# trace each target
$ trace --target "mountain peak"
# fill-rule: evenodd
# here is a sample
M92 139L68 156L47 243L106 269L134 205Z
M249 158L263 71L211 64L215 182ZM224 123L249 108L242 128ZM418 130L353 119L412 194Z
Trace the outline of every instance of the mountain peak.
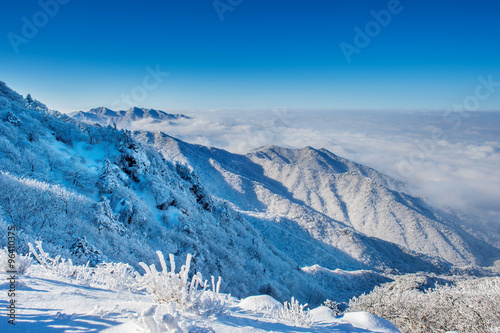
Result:
M170 114L164 111L147 108L133 107L127 110L121 110L115 111L102 106L97 108L94 108L88 111L80 111L69 114L74 118L83 122L90 123L98 123L102 125L106 125L114 123L121 127L130 127L135 121L146 120L146 119L155 122L161 122L166 121L168 122L183 119L189 119L188 116L181 114Z
M310 146L307 146L299 149L295 148L287 148L276 146L267 146L255 150L249 154L259 159L262 159L283 164L299 165L305 165L309 168L315 169L319 171L328 172L343 173L348 171L349 167L346 165L349 161L339 157L325 149L318 150Z

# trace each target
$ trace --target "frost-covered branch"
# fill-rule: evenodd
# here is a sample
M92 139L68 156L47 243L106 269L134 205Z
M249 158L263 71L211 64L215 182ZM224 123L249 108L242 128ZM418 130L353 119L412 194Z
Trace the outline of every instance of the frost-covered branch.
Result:
M273 318L278 320L282 320L290 322L297 326L309 326L311 323L310 314L309 316L308 304L301 305L298 300L292 297L290 302L285 301L283 307L273 312Z
M189 279L189 273L192 257L189 253L186 258L186 262L177 274L173 254L169 254L170 268L169 272L163 255L160 251L156 251L163 271L158 272L154 265L147 266L144 262L138 264L146 271L140 283L152 296L155 301L161 304L176 303L180 309L187 310L195 310L201 313L208 313L212 314L224 312L227 303L229 299L229 295L220 294L221 277L215 284L215 279L212 275L212 290L207 289L209 285L207 281L203 281L202 275L199 271Z
M89 262L85 265L74 265L70 259L63 259L59 256L52 258L43 250L41 241L37 241L36 248L30 243L28 243L30 252L42 266L60 276L73 279L77 282L101 286L112 290L127 289L135 289L137 283L135 277L139 275L130 265L122 263L102 263L94 267L89 267Z

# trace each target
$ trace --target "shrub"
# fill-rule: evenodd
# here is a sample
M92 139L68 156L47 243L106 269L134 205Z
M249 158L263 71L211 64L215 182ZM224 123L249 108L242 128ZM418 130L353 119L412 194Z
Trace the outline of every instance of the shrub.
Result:
M30 254L26 255L21 255L14 252L15 257L14 262L15 271L19 274L25 274L31 265L32 263L32 259ZM0 250L0 272L5 272L10 270L11 264L9 261L10 257L9 256L9 250L6 248Z
M301 305L298 300L292 297L290 302L285 301L283 307L273 312L273 318L277 320L282 320L287 321L292 323L296 326L303 326L308 327L311 323L311 319L307 308L308 304Z
M473 279L459 281L452 285L437 285L433 287L423 285L417 281L423 277L402 277L395 282L376 288L369 294L352 299L349 305L349 311L366 311L392 321L402 332L442 332L453 331L473 333L497 332L500 327L500 318L498 310L500 306L500 278L496 277Z
M341 309L341 303L328 299L322 304L326 307L327 307L332 310L332 311L335 316L337 316L341 315L343 311Z
M59 276L76 280L77 282L91 284L101 286L111 290L124 289L136 289L136 277L138 274L130 265L122 263L102 263L95 267L89 267L89 262L85 265L74 265L70 259L62 259L59 255L52 259L49 254L44 252L41 241L36 242L36 250L30 242L28 245L31 253L42 266Z
M157 251L162 269L161 273L157 271L154 265L147 266L145 263L138 263L145 271L140 283L152 296L155 302L162 304L167 303L174 303L182 310L195 310L200 313L209 314L216 314L224 312L230 296L220 294L221 277L220 276L216 284L212 275L212 290L207 290L208 282L203 280L201 273L198 272L189 279L189 273L192 256L188 253L185 265L183 265L178 273L175 272L175 262L173 254L169 254L170 268L169 272L162 252Z

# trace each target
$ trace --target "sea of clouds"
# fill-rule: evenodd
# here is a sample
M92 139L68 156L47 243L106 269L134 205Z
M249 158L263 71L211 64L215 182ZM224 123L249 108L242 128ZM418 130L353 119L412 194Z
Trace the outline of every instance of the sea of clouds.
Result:
M163 123L154 124L146 120L134 123L135 128L159 130L188 142L221 148L237 153L245 153L262 146L275 145L300 148L306 146L325 148L338 155L371 167L409 184L413 194L425 197L435 205L461 211L479 218L467 220L489 226L489 230L500 233L500 136L500 112L471 112L464 114L441 111L361 111L293 110L284 108L271 110L225 110L181 111L192 118L167 125Z

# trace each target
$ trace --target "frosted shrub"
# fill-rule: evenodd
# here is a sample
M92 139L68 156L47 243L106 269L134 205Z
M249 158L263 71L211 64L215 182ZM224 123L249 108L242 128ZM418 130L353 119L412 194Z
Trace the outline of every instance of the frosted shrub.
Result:
M341 308L341 304L335 301L333 301L329 299L328 299L322 304L326 307L327 307L332 310L332 311L335 316L338 316L343 313L342 312Z
M301 305L298 300L292 297L290 302L284 302L284 306L278 310L272 313L274 319L287 321L292 323L296 326L303 326L308 327L311 323L311 318L310 320L309 310L305 308L307 308L308 304Z
M205 288L201 294L197 307L198 312L205 314L222 314L225 312L228 302L229 304L230 295L222 294L220 292L220 287L222 280L220 276L216 284L213 276L211 276L212 290L205 290Z
M136 285L136 277L138 274L130 265L122 263L102 263L95 267L90 267L88 265L73 265L71 259L63 259L58 256L51 258L49 254L44 251L42 247L42 242L36 242L36 250L31 243L28 243L30 251L42 266L60 276L75 279L77 282L98 285L112 290L121 289L133 289Z
M39 263L42 266L60 276L67 277L77 277L80 275L84 274L84 266L74 266L70 258L67 260L62 258L59 255L54 258L51 258L50 255L43 250L41 241L36 241L36 248L30 243L28 243L29 248L30 252L35 258Z
M15 270L18 274L25 274L27 270L28 270L32 263L32 259L30 254L26 255L20 255L14 252L15 256L14 260ZM5 272L11 270L11 265L9 261L10 257L9 256L9 252L7 248L3 249L0 249L0 272Z
M120 289L134 289L136 285L136 277L138 274L129 264L121 263L101 263L96 267L91 269L91 274L90 281L95 284L103 286L109 289L115 290Z
M224 311L229 298L229 296L220 294L219 292L221 281L220 276L216 285L215 280L212 276L212 290L207 290L208 282L203 280L200 271L189 279L189 273L192 256L188 253L185 265L183 265L178 273L175 272L175 262L173 254L169 254L170 268L169 272L163 255L160 251L156 251L160 261L162 269L161 273L157 271L154 265L148 266L142 262L138 264L146 271L140 284L150 293L155 301L161 304L168 303L174 303L182 310L195 310L201 313L210 314L220 313Z
M453 331L473 333L497 332L500 327L500 277L473 279L458 282L454 285L439 285L433 289L421 290L417 288L408 288L408 283L403 279L384 286L375 288L371 293L351 300L349 311L367 311L391 321L403 332L442 332Z
M16 270L18 274L25 274L27 271L31 266L33 262L33 260L30 253L26 254L28 255L17 255L16 258Z

